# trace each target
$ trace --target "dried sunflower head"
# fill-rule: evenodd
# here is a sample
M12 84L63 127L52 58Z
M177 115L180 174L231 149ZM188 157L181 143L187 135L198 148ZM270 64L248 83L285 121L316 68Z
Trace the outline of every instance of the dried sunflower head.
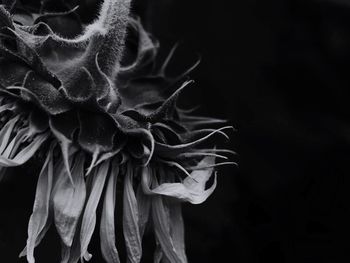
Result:
M213 129L205 126L224 122L218 119L194 116L191 111L179 109L176 105L178 95L191 81L185 81L168 97L169 90L187 76L192 67L176 78L166 78L165 69L173 54L174 49L161 66L156 66L157 44L143 28L139 20L129 16L130 0L105 0L101 6L98 18L90 25L82 25L74 9L56 13L45 12L45 1L40 8L29 8L17 1L4 1L0 8L0 180L9 167L20 166L39 153L45 156L38 180L33 211L29 221L27 245L20 256L26 255L28 262L34 262L34 249L40 242L52 224L56 227L62 243L62 262L76 262L80 259L89 260L88 246L96 224L96 210L101 198L103 205L100 221L100 235L102 255L107 262L119 262L115 233L115 210L116 198L123 198L123 229L128 262L139 262L142 256L142 239L146 225L151 225L156 237L157 249L156 258L176 262L187 262L184 245L184 234L180 203L184 201L196 204L204 202L216 188L216 176L210 188L205 187L215 167L229 162L215 162L215 158L228 159L221 153L232 153L228 150L202 147L215 133L227 136L223 131L232 127ZM123 184L122 197L117 195L116 184Z

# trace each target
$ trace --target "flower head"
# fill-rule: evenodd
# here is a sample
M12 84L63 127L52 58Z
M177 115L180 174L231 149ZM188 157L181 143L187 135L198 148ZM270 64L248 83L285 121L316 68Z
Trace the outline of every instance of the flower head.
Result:
M228 159L221 153L230 153L229 149L203 148L203 144L216 133L228 137L223 131L230 128L211 129L205 126L224 122L217 119L194 116L191 111L180 109L176 104L178 96L192 81L182 81L193 67L174 79L166 76L165 69L175 49L161 66L155 65L158 45L143 28L139 20L129 16L130 0L105 0L100 9L98 18L90 25L82 26L74 9L59 13L46 13L44 5L38 10L29 10L14 1L9 5L0 5L0 180L9 167L20 166L39 153L45 156L38 180L33 211L29 221L27 245L21 254L27 256L28 262L34 262L34 249L41 241L51 225L55 226L62 242L62 262L77 262L82 258L89 261L88 246L95 228L97 219L96 212L99 202L103 206L100 221L100 238L103 257L108 262L119 262L115 233L115 220L116 198L123 198L123 228L128 262L140 262L142 254L142 238L147 224L154 229L158 250L157 256L173 262L187 262L185 253L183 223L181 215L180 200L196 204L204 202L216 188L216 176L210 188L205 187L215 167L229 162L216 163L215 158ZM117 195L116 184L123 184L122 196ZM180 82L179 88L169 93Z

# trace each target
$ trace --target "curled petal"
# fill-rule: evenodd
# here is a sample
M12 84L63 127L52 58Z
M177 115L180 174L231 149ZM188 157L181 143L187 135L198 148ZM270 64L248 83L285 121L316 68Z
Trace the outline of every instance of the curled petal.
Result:
M197 170L192 172L191 175L184 179L183 183L165 183L161 184L153 189L150 189L150 177L151 177L149 169L145 168L144 167L142 175L142 183L145 193L153 195L163 195L176 198L180 200L189 202L193 204L199 204L204 202L212 193L216 187L216 174L213 185L209 189L205 190L206 183L210 178L214 168L209 168L205 170ZM207 165L211 165L215 162L215 158L211 157L205 157L199 164L199 166Z

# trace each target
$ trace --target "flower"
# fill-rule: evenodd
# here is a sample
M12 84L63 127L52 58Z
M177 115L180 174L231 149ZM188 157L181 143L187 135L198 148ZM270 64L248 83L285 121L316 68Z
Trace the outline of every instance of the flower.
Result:
M29 220L27 244L20 256L26 255L28 262L35 262L34 249L41 241L50 227L54 225L60 237L62 245L62 262L76 262L80 259L90 260L88 246L95 228L97 217L96 210L101 200L103 206L100 221L100 237L102 254L106 262L119 262L115 233L115 215L118 184L123 184L123 230L128 262L140 262L142 255L142 238L147 224L154 229L157 246L156 259L164 258L171 262L187 262L184 244L184 232L181 208L181 201L199 204L205 201L216 188L216 175L212 186L205 188L215 167L233 162L215 162L215 158L228 159L221 154L232 152L224 149L202 148L203 143L217 133L227 137L224 131L233 127L227 126L218 129L202 128L207 125L220 124L222 120L192 115L192 111L180 109L176 104L178 96L192 81L185 81L169 96L169 90L185 78L194 66L175 78L166 77L165 70L175 48L160 67L156 65L158 44L143 28L139 20L129 14L131 0L105 0L100 9L98 17L91 25L82 26L74 9L59 13L45 13L45 0L39 10L28 9L15 1L0 7L0 179L10 167L20 166L34 156L44 156L38 181L32 215Z

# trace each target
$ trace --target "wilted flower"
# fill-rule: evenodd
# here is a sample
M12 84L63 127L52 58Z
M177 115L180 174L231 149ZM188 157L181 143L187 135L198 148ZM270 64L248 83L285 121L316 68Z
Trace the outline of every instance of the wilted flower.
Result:
M40 10L28 9L14 1L0 7L0 178L4 175L9 167L20 166L36 155L45 156L38 180L33 211L29 221L27 245L20 256L26 255L29 262L34 262L34 248L40 243L50 226L54 224L60 237L62 245L62 262L76 262L82 258L89 260L88 246L96 224L96 210L101 198L103 203L102 214L100 221L100 238L103 257L108 262L119 262L115 233L115 220L116 198L122 198L116 194L117 182L123 184L123 228L128 262L139 262L142 255L142 238L147 224L151 225L155 233L157 248L156 258L175 262L186 262L183 224L179 200L197 204L204 202L216 187L216 175L212 186L205 188L215 166L231 162L215 163L215 157L226 159L221 153L230 153L229 150L201 147L214 134L226 135L223 130L231 128L209 129L202 126L223 122L221 120L190 115L191 111L179 109L176 105L177 96L191 81L186 81L167 98L168 91L191 71L192 67L177 78L167 78L164 72L174 50L160 67L156 67L157 44L142 27L139 20L129 16L130 0L105 0L102 4L98 19L90 25L83 27L74 9L63 13L46 13L43 5ZM130 61L125 65L121 61Z

